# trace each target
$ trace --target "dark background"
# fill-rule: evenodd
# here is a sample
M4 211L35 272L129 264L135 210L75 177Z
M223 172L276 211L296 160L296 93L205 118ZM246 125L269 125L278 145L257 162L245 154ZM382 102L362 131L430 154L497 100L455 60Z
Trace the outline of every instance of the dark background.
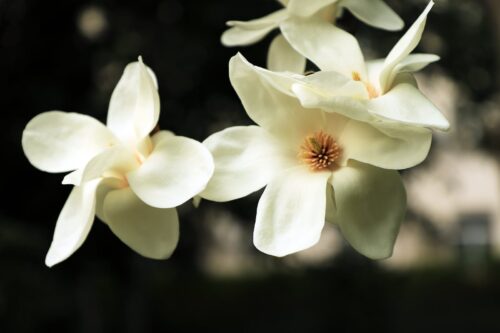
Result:
M141 332L158 331L187 332L195 329L237 332L376 332L500 332L500 265L493 255L473 266L463 260L463 250L457 249L457 255L447 265L422 265L402 270L389 270L344 246L336 257L320 265L303 265L261 254L252 246L251 236L258 194L226 204L204 203L196 211L189 202L180 208L181 230L180 243L172 258L166 261L154 261L140 257L120 242L105 225L97 221L84 245L68 260L50 269L43 262L58 214L71 188L60 185L62 175L39 172L28 163L21 149L22 130L28 121L41 112L55 109L84 113L104 121L110 95L126 64L142 56L158 77L162 107L160 122L161 127L201 141L212 133L230 125L250 123L230 85L227 74L227 61L237 50L223 47L218 41L228 19L255 19L278 8L273 0L182 0L100 1L0 0L0 113L1 117L0 238L0 332ZM487 102L498 113L499 10L497 1L438 1L428 20L426 36L439 36L440 44L425 36L419 51L440 53L442 61L425 70L429 73L445 73L466 93L466 103L457 108L458 132L472 133L469 146L497 158L500 145L500 125L483 120L483 107ZM219 276L208 273L203 260L209 242L212 211L232 213L247 236L241 244L255 267L250 273ZM368 28L347 13L338 23L359 37L374 56L384 56L401 35ZM425 6L425 1L395 1L388 1L409 26ZM90 10L102 13L106 23L100 31L90 33L82 28L82 16ZM263 65L271 36L257 45L240 49L253 63Z

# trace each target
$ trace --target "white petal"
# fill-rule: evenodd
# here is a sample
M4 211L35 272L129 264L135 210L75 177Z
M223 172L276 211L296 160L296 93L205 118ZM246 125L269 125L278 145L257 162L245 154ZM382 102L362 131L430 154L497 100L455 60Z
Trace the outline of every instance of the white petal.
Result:
M245 22L243 21L228 21L227 25L231 27L222 34L221 39L222 44L226 46L243 46L255 43L265 37L269 32L278 27L279 23L288 17L288 13L285 9L281 9L261 18Z
M403 20L382 0L344 0L339 4L343 7L347 8L356 17L367 24L375 27L387 30L399 30L403 28L404 24Z
M449 129L449 123L437 108L416 88L412 84L399 84L392 88L389 92L378 98L370 100L368 107L371 113L386 119L399 122L405 124L445 130Z
M369 121L374 118L367 110L368 93L363 83L351 80L342 75L335 72L321 72L310 75L303 79L303 83L293 85L292 90L298 98L303 106L307 108L318 108L328 112L332 112L340 114L352 119L363 121Z
M130 188L127 187L122 189L111 191L105 196L103 209L106 221L108 225L115 235L128 246L135 251L143 256L154 259L165 259L171 256L177 245L179 237L179 224L176 209L172 208L168 209L161 209L148 206L137 197Z
M333 188L332 186L327 185L326 200L326 204L325 221L329 223L335 223L336 210L336 206Z
M258 204L256 222L254 232L254 245L264 253L280 257L309 248L318 242L325 222L326 200L326 183L332 172L312 172L304 167L297 167L285 171L272 180L266 188Z
M435 3L431 0L423 12L415 22L393 48L388 55L384 63L384 67L381 72L379 81L383 93L390 89L391 85L391 77L394 77L393 71L397 65L413 51L420 41L422 34L424 30L427 16L429 12L434 4Z
M99 179L73 188L59 216L54 233L53 239L45 260L45 264L50 267L63 261L73 254L83 243L88 235L94 221L95 205L95 200L96 189L99 184Z
M31 164L41 170L49 172L64 172L77 169L84 166L88 160L107 147L116 143L116 139L113 135L102 123L91 117L75 113L69 113L57 111L52 111L43 113L33 118L27 125L23 132L22 141L22 145L24 152Z
M231 127L212 135L205 140L204 144L213 155L215 166L215 171L206 188L201 194L203 198L215 201L228 201L243 197L265 186L273 176L287 166L285 152L281 151L279 143L262 128L255 126L242 126L240 127ZM291 156L295 157L292 151Z
M294 15L304 17L312 16L314 14L325 7L338 1L339 0L305 0L307 1L301 0L290 0L287 7L288 11Z
M346 167L341 168L333 173L332 181L336 205L336 211L335 220L345 238L358 252L372 259L383 259L391 256L400 225L404 218L406 207L406 193L398 172L374 167L362 163L352 162Z
M252 81L253 83L263 81L264 85L269 86L285 94L295 98L295 96L292 90L292 85L300 82L305 76L301 74L288 72L277 72L253 65L240 53L231 58L229 65L230 69L230 79L238 80L240 77L244 80ZM239 86L240 82L236 82Z
M128 184L122 180L117 178L103 178L100 182L96 192L96 201L95 214L102 222L106 223L108 222L105 217L104 212L104 201L108 193L115 190L122 189L129 186Z
M401 82L400 77L405 74L416 72L424 68L429 64L437 61L440 59L439 56L431 54L410 54L399 62L393 69L391 73L387 78L387 82L390 82L390 84L386 90L386 92L394 87ZM377 82L381 72L384 67L384 63L379 60L375 61L372 61L367 67L369 71L369 77L374 80L370 82ZM378 88L379 92L384 90L379 87ZM410 83L415 86L414 82Z
M429 64L440 60L439 56L432 54L410 54L405 58L396 66L396 70L398 73L407 72L415 72L419 71L424 68Z
M275 71L282 72L287 71L301 74L305 72L306 60L303 56L293 49L283 36L280 34L276 37L275 37L271 44L268 52L267 65L268 69Z
M302 107L296 97L292 97L293 93L291 89L292 84L300 81L292 76L287 76L286 73L275 73L261 69L248 63L241 55L236 55L230 61L230 70L229 74L231 82L240 99L247 113L252 120L269 132L285 138L285 136L292 146L300 143L296 140L302 141L304 136L310 134L309 132L320 127L322 123L321 112L316 110L307 110ZM290 95L283 92L289 86Z
M405 169L417 165L425 159L429 151L432 138L432 133L429 129L401 125L399 124L385 124L381 123L377 124L377 128L372 125L366 123L355 121L350 121L345 127L339 139L339 143L343 148L343 156L345 160L353 159L365 163L371 164L378 167L389 169Z
M139 167L140 163L138 159L128 147L121 145L108 148L90 160L82 171L78 170L66 176L62 184L68 184L79 185L84 182L101 177L109 178L108 177L120 179L126 182L125 176L129 172Z
M283 22L280 26L282 32L284 36L293 47L304 56L312 61L323 71L336 71L351 79L353 72L357 72L363 80L366 80L366 74L363 56L356 38L350 34L338 28L327 22L320 20L311 20L290 19Z
M212 157L207 149L200 142L181 136L167 136L162 137L155 146L151 154L138 169L128 173L127 177L131 188L148 205L159 208L170 208L175 207L187 201L203 190L211 177L214 168Z
M155 127L158 121L160 110L160 104L158 92L153 78L150 74L148 68L144 65L141 59L137 62L130 63L126 68L111 97L108 113L107 124L111 131L124 142L134 145L147 136Z

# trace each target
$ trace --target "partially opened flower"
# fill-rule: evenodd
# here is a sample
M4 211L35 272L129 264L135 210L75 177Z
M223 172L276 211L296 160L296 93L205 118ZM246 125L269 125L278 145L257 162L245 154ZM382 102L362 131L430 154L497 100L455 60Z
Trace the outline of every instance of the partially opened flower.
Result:
M426 155L429 147L429 140L415 146L402 135L393 137L367 123L349 118L337 113L325 112L319 109L304 109L296 98L278 89L277 78L270 80L268 76L261 74L262 70L251 65L242 56L238 55L230 60L230 79L249 116L258 126L241 126L228 128L207 138L204 143L213 154L215 165L214 174L201 196L212 201L227 201L243 197L266 186L258 204L253 244L262 252L277 256L283 256L309 248L318 241L326 219L338 225L344 236L355 249L366 256L377 259L390 256L405 211L406 201L405 192L398 171L380 168L401 169L416 162L415 155ZM403 125L399 125L402 134L408 129Z
M320 20L310 21L306 23L298 20L284 22L280 28L293 47L317 65L321 71L303 78L300 83L293 84L292 91L300 100L304 107L322 109L329 112L336 112L358 120L374 123L385 122L395 122L413 126L445 130L449 128L449 123L436 107L420 92L412 73L439 59L435 54L410 54L419 43L425 26L427 16L434 3L431 1L420 16L384 59L365 62L357 40L350 34Z
M167 131L154 131L158 121L160 106L155 77L151 70L145 66L140 58L138 62L129 64L112 95L108 112L107 127L91 117L75 113L53 111L40 114L30 121L23 132L22 144L26 156L35 167L48 172L62 172L76 170L65 177L63 183L75 185L59 216L54 233L54 237L46 258L46 265L52 266L66 259L82 245L92 226L95 214L126 244L141 255L156 259L168 258L176 247L179 235L179 223L175 207L185 202L203 190L213 171L213 161L209 152L201 143L185 137L177 136Z
M341 15L343 8L347 9L364 22L372 26L388 30L399 30L404 26L403 22L396 13L381 0L278 0L285 8L274 12L264 17L246 22L242 21L228 21L227 25L232 27L223 33L221 40L225 46L242 46L252 44L261 40L271 31L277 28L281 29L282 25L289 21L294 22L298 20L306 24L310 18L320 19L329 24L333 23L337 16ZM277 71L290 71L303 74L305 66L305 58L293 49L282 35L278 35L271 44L268 55L268 68Z

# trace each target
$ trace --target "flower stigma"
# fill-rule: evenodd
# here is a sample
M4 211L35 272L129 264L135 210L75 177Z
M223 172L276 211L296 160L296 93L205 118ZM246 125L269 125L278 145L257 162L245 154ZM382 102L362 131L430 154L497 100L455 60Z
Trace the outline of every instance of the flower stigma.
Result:
M336 168L337 164L335 163L340 157L343 151L334 138L330 135L321 131L320 131L306 137L300 148L299 158L306 164L308 165L311 171L317 171L332 170Z
M355 71L353 72L352 73L352 79L355 81L359 81L363 83L364 84L367 91L370 99L376 98L380 95L379 94L375 87L370 83L362 80L361 75L359 74L360 73Z

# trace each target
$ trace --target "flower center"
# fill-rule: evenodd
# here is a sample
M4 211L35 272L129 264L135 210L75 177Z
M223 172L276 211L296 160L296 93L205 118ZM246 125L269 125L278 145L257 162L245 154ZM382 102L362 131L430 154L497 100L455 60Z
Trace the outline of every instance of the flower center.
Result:
M314 171L333 170L336 166L336 162L340 157L342 152L341 148L333 137L321 131L320 131L306 137L300 148L299 158L308 165L311 170Z
M360 74L358 72L354 71L353 73L352 71L352 79L355 81L359 81L363 83L364 84L367 91L370 99L371 99L375 98L379 96L379 94L375 87L370 83L365 81L362 81Z

